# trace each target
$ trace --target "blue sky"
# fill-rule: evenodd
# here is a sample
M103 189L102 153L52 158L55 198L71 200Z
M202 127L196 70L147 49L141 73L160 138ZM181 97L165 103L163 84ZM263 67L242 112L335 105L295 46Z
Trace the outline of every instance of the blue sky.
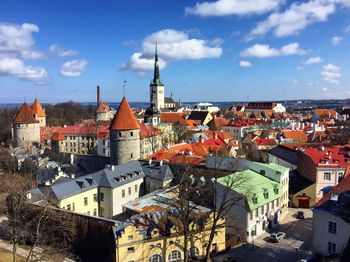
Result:
M127 80L126 95L130 101L148 101L149 82L152 76L154 44L158 42L161 70L161 78L165 86L166 95L173 93L175 100L190 101L219 101L297 99L346 98L350 97L350 0L324 0L302 1L271 0L165 1L158 0L98 1L80 1L0 0L0 103L30 101L37 96L42 102L77 101L95 101L96 86L100 84L102 88L102 98L106 101L119 101L123 95L123 78Z

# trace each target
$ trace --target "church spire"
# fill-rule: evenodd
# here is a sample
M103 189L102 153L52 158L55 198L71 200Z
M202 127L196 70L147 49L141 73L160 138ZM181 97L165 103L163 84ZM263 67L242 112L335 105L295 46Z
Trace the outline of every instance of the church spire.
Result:
M159 66L158 61L157 44L156 42L155 50L155 54L154 69L154 75L152 83L154 85L162 85L160 78Z

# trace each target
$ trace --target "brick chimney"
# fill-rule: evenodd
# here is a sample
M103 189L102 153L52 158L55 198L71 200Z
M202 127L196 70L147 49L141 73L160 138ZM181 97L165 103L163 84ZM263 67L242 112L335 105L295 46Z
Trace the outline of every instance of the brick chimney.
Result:
M99 84L97 87L97 106L101 103L100 88Z

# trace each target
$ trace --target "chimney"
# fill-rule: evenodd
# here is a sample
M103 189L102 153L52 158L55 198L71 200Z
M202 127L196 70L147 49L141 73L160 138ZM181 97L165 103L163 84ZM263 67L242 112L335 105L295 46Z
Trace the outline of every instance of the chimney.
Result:
M98 84L97 89L97 107L101 102L100 91L100 87Z
M160 166L164 165L163 164L163 160L160 160L159 165Z

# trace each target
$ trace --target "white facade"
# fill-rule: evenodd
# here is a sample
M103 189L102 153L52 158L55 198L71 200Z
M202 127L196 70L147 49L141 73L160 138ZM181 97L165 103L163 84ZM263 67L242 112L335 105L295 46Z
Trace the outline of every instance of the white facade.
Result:
M220 111L220 108L215 106L212 105L214 104L208 103L199 103L195 105L194 105L192 110L195 111L208 111L209 113L216 112Z
M155 95L155 101L157 109L159 110L163 108L164 108L164 86L162 85L151 85L151 92L153 91Z
M280 103L275 104L277 105L271 110L275 113L282 113L286 112L286 108Z
M337 254L342 253L346 246L349 240L350 234L350 225L343 220L339 217L332 215L329 211L323 210L320 208L315 208L313 211L313 230L312 228L313 236L313 244L312 249L313 253L318 253L325 256L333 254Z

